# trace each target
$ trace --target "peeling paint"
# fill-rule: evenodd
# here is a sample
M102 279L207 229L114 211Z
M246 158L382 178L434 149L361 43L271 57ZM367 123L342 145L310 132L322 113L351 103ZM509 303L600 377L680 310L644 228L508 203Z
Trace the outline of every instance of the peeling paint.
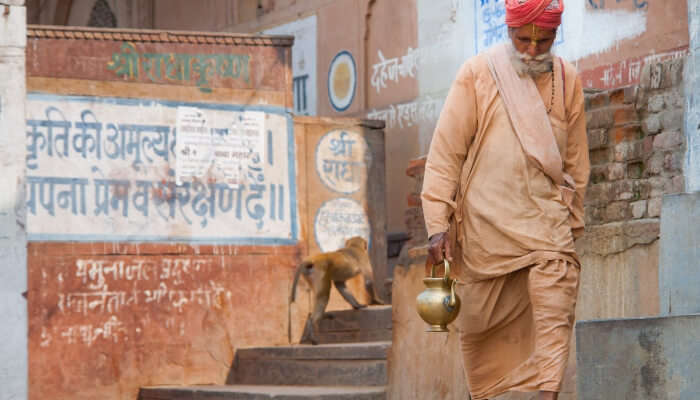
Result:
M619 42L641 36L647 29L647 13L645 9L637 11L616 10L602 11L588 10L583 2L569 2L563 17L563 23L566 27L568 36L575 38L586 38L577 40L571 40L556 49L557 54L569 60L576 60L601 53L619 46Z

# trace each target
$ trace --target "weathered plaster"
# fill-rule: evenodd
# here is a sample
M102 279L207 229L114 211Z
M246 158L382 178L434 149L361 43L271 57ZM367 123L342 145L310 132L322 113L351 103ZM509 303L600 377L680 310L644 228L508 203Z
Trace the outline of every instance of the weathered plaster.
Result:
M0 82L0 169L2 173L0 177L0 257L2 263L0 270L0 311L3 321L0 325L0 379L0 399L5 400L26 398L28 389L27 368L27 304L23 294L27 287L26 272L26 240L24 191L25 171L24 167L25 149L24 101L26 92L25 79L25 61L24 48L26 41L25 8L14 4L22 5L24 1L2 1L0 5L0 76L4 77Z
M294 112L298 115L317 115L318 88L317 67L316 63L318 42L317 27L317 17L313 15L306 18L298 20L266 30L263 34L278 35L294 35L295 39L292 49L292 61L294 101Z
M684 80L686 85L685 90L686 95L685 132L687 143L687 149L685 161L686 191L691 192L700 191L700 100L699 96L700 92L700 0L688 0L688 19L690 38L690 53L687 60Z
M621 41L638 37L647 30L647 14L646 10L629 11L625 10L613 10L607 11L586 9L585 1L566 2L566 7L563 19L563 28L565 36L564 43L556 48L557 53L568 60L577 60L615 48L619 48ZM597 32L595 38L591 37L591 32ZM589 40L581 40L588 36Z

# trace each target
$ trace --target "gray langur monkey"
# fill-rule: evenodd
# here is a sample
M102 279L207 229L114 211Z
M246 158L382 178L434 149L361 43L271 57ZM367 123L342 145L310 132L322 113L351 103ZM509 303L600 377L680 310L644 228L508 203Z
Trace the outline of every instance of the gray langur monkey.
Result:
M301 338L302 343L310 342L314 344L318 344L317 334L320 321L325 315L325 309L329 301L331 282L333 283L343 298L355 309L365 308L367 305L359 303L345 285L345 281L361 273L364 277L365 287L372 300L372 304L383 304L375 294L373 282L373 272L367 249L367 242L364 238L358 236L348 239L345 243L345 247L335 251L323 253L308 257L302 261L296 269L290 295L290 304L295 301L296 286L301 275L313 290L313 308L306 324L305 335ZM288 324L288 335L291 343L291 324Z

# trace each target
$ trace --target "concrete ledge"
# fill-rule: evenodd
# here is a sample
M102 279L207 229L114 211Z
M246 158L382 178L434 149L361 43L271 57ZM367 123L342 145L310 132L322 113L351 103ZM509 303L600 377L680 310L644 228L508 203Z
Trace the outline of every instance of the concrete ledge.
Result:
M335 360L378 360L385 359L391 346L391 341L385 341L381 342L348 343L336 344L304 345L287 346L263 347L244 349L239 349L237 352L238 359L267 359L322 360L332 359Z
M300 386L273 386L251 385L233 385L231 386L186 386L180 387L172 386L152 387L142 388L139 395L139 400L222 400L226 399L235 400L264 400L268 399L289 400L315 399L320 400L382 400L386 398L384 387L322 387Z
M577 322L576 332L577 348L578 400L620 399L649 400L700 400L700 318L700 314L671 317L586 321Z

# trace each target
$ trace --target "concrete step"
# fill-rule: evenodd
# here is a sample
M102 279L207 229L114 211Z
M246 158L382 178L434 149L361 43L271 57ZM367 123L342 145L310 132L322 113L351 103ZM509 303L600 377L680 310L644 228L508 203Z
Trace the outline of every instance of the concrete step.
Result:
M370 306L366 308L358 310L353 310L331 311L327 313L329 318L324 318L320 323L319 331L317 335L320 343L350 343L380 341L388 341L392 340L392 309L390 305L385 306Z
M700 342L700 314L679 316L581 321L576 323L577 398L581 400L614 399L657 400L677 399L682 400L700 400L700 372L699 366Z
M387 355L392 343L389 341L375 342L289 346L243 349L237 351L233 366L226 384L259 385L301 385L328 386L338 385L382 386L387 384Z
M246 385L231 385L227 386L184 386L180 387L166 386L161 386L141 388L138 400L265 400L269 399L280 400L299 400L303 399L324 400L386 400L386 389L382 387L358 387L336 386L268 386Z

